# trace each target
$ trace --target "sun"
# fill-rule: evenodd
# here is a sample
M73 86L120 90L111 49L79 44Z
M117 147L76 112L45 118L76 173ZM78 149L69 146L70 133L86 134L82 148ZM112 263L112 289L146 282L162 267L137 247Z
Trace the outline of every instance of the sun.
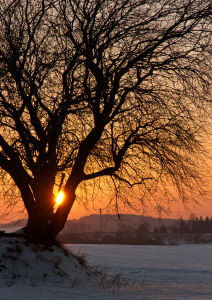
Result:
M64 193L63 192L59 192L56 198L56 202L57 204L61 204L64 198Z

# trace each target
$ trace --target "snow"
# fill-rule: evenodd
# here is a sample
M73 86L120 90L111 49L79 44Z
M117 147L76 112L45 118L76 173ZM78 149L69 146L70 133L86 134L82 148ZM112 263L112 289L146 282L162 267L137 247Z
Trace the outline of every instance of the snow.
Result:
M15 299L95 299L104 299L114 299L115 294L118 298L121 291L127 284L119 280L119 276L113 278L107 277L85 264L84 255L80 253L74 255L66 247L59 248L55 246L48 246L31 244L22 237L18 236L14 237L0 236L0 300ZM127 294L125 298L124 293L120 298L126 300L131 290L134 292L135 287L130 284L127 288ZM139 294L137 299L139 299Z
M98 286L99 282L101 278L88 266L86 266L83 256L79 254L78 256L72 254L69 250L64 247L49 246L36 244L31 244L21 236L12 237L2 236L0 238L1 247L0 245L0 279L1 285L11 286L15 284L34 286L53 285L55 288L61 284L67 285L71 287L80 286L86 287L88 285Z
M3 231L7 233L17 232L17 231L22 229L23 225L22 227L2 227L1 226L0 231Z
M100 262L110 266L109 271L109 275L116 271L122 273L124 277L129 278L134 281L143 283L143 287L141 291L142 299L212 299L212 262L211 258L212 248L212 244L201 244L199 245L186 244L178 246L158 246L102 245L66 245L76 252L80 249L88 254L88 263L92 263L93 259L98 264Z
M156 246L105 245L66 245L65 250L56 246L32 245L21 237L8 237L0 236L0 300L7 300L12 299L23 300L28 299L32 300L79 299L104 299L175 299L212 299L212 263L211 256L212 244L202 245ZM94 265L99 270L107 269L107 278L95 271ZM84 253L87 253L88 266L84 264ZM122 277L118 278L121 272ZM68 248L72 253L68 252Z

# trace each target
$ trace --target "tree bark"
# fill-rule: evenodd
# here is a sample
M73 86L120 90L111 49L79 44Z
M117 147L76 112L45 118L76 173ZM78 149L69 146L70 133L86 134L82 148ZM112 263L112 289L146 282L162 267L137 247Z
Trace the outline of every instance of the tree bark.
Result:
M48 242L52 240L53 240L50 233L50 224L53 212L53 207L49 206L49 207L45 206L45 204L40 205L36 203L33 210L29 215L28 219L28 223L25 229L25 231L26 237L32 241L43 242Z
M48 195L49 199L46 199L47 195L41 199L37 200L34 205L33 210L28 211L28 223L25 229L25 233L27 238L32 241L39 242L48 243L52 243L55 239L59 232L63 229L67 219L69 213L72 207L76 197L74 188L70 191L66 190L65 194L65 198L63 202L59 206L55 214L53 211L55 202L51 199L55 195Z

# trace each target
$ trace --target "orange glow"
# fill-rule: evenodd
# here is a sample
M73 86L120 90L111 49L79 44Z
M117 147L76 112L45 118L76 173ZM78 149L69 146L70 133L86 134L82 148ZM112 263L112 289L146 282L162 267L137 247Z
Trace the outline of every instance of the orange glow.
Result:
M61 204L64 198L64 193L63 192L59 192L56 198L56 202L57 204Z

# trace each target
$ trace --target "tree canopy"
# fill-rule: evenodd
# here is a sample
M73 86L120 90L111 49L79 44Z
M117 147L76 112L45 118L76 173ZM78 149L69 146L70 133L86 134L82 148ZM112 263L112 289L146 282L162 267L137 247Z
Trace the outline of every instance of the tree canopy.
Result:
M0 164L2 181L11 178L20 193L29 217L28 225L26 231L33 236L40 234L55 237L63 227L76 197L88 197L88 190L97 188L110 190L110 204L118 211L120 203L136 208L140 204L145 206L145 199L161 190L168 196L168 185L176 186L182 200L186 200L186 191L193 190L200 178L200 165L203 152L201 136L204 132L210 101L211 67L211 23L212 1L188 0L173 1L169 0L148 1L132 0L10 0L0 0ZM61 188L65 191L65 199L53 214L55 195Z

